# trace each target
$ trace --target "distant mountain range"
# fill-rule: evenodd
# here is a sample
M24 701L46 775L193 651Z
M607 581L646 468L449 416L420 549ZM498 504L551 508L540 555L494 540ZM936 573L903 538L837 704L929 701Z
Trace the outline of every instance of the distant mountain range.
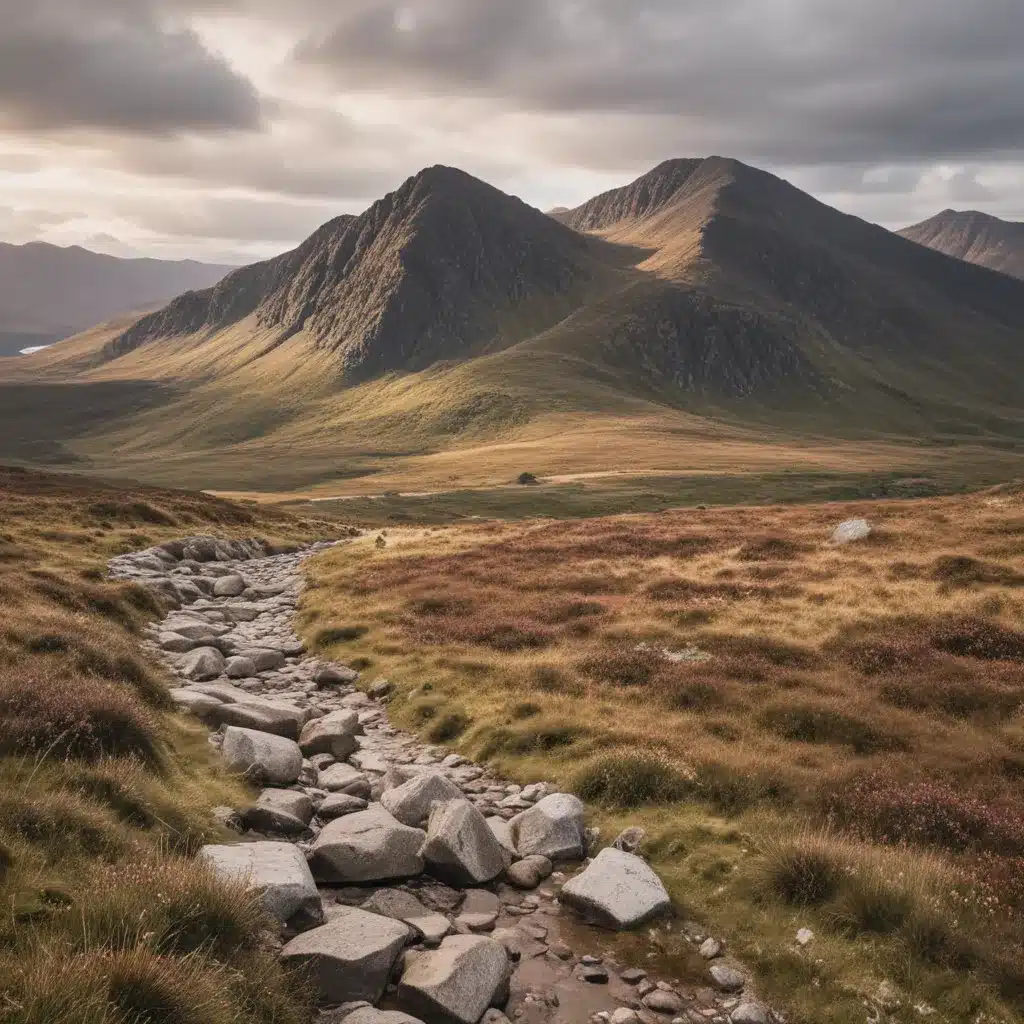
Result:
M904 237L954 257L1024 279L1024 223L1006 221L978 211L962 211L946 210L930 219L898 232Z
M233 268L188 261L175 262L150 259L122 259L95 253L77 246L65 248L39 242L20 245L0 243L0 355L12 355L25 347L49 344L132 310L144 310L163 303L189 289L210 287Z
M232 272L213 288L188 293L128 326L98 330L16 363L36 381L105 383L103 411L69 423L60 441L91 453L118 450L141 473L163 459L180 468L229 463L235 482L267 481L277 465L288 482L327 475L345 454L357 461L376 451L424 452L512 442L566 424L605 422L622 432L645 416L661 423L729 423L827 436L1000 439L1024 437L1024 403L1018 381L1024 368L1024 283L933 250L829 207L769 173L727 158L668 160L637 180L572 209L543 213L456 168L428 167L357 217L337 217L288 254Z

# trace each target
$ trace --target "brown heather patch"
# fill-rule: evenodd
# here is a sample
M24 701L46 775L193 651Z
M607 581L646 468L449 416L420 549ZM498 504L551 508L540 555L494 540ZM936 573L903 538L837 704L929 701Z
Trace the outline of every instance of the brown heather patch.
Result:
M648 828L650 852L686 907L731 939L738 955L761 965L763 990L787 1000L792 926L779 901L801 906L801 920L842 949L830 962L849 986L874 969L860 953L859 936L870 934L897 975L918 980L920 997L951 1019L973 1019L983 1004L994 1019L1015 1019L1024 1009L1013 966L1024 957L1024 926L1009 894L1024 793L1024 606L1016 582L1024 572L1024 550L993 556L985 547L1018 534L1024 500L1014 492L1003 506L986 504L986 496L822 506L690 510L580 522L452 527L407 541L393 530L386 551L359 544L329 553L311 566L316 583L303 608L311 635L325 624L365 623L371 631L342 649L346 657L363 657L400 688L391 709L396 718L527 778L555 779L592 797L613 829L640 821ZM827 540L837 521L864 516L877 528L870 542L835 548ZM789 849L784 864L749 845L760 834ZM819 977L821 1002L832 1012L848 992ZM969 977L993 984L1016 1008L993 1002ZM989 913L999 884L1008 894L996 919ZM836 831L815 844L802 838L829 824ZM930 880L919 890L891 873ZM426 682L432 690L413 699L405 693ZM757 881L764 870L777 874L767 889Z

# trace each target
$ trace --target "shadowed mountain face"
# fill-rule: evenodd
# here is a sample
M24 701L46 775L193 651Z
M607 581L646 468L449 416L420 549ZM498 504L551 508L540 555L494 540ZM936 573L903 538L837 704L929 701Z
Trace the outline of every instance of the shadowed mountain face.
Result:
M522 326L513 322L522 314L542 328L578 307L580 291L595 279L604 247L558 224L527 205L462 172L438 166L421 173L358 217L342 216L326 224L297 249L278 258L236 271L213 289L181 297L164 310L144 318L112 344L110 354L122 354L157 338L223 329L250 315L258 327L278 332L282 341L304 330L321 350L332 351L347 380L365 379L381 373L422 369L439 361L459 359L500 347L523 336Z
M1010 222L979 212L946 210L930 219L898 232L901 236L956 258L992 269L1024 280L1024 223Z
M1024 367L1024 282L945 255L833 209L768 173L730 159L670 160L628 185L548 216L460 171L437 166L421 172L359 216L335 218L289 254L235 271L214 287L188 294L126 326L95 331L16 362L37 382L156 381L161 386L101 424L88 417L87 454L136 451L138 473L153 459L195 461L229 449L235 482L261 478L261 458L285 460L292 482L306 452L333 466L342 451L430 452L521 439L604 416L625 433L640 416L691 429L695 416L734 428L858 438L1024 439L1024 406L1018 382ZM135 392L110 392L112 404Z
M223 277L232 268L189 261L172 262L149 259L120 259L91 252L79 247L62 248L41 242L18 246L0 242L0 349L11 355L22 347L47 344L82 331L117 315L162 303L189 289L209 286Z

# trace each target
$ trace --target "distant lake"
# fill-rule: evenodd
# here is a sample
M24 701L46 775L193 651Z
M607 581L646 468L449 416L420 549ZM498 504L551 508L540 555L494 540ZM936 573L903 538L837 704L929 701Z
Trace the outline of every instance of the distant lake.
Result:
M62 335L48 334L33 332L11 332L0 329L0 357L11 357L30 354L45 349L61 339Z

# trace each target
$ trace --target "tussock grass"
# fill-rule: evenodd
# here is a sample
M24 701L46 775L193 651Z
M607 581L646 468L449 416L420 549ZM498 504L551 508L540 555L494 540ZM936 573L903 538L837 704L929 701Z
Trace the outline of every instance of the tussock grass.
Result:
M710 509L559 523L475 524L440 530L391 530L384 551L363 543L326 554L309 567L315 583L299 613L311 632L329 622L369 622L370 633L343 648L397 685L391 714L426 735L448 712L469 717L471 726L448 743L526 779L551 779L586 796L607 832L637 822L649 830L648 847L684 910L702 918L759 970L762 990L794 1009L795 1019L863 1020L863 1003L885 978L907 993L894 1020L915 1020L914 1002L933 1005L949 1019L1015 1020L1024 1010L1013 964L1024 961L1024 893L1015 874L1024 858L1024 796L1024 603L1016 577L1024 571L1024 547L1016 539L1023 508L1019 488L964 497L827 506ZM876 530L870 542L835 548L828 540L836 522L867 517ZM509 623L544 637L543 646L492 643L493 630ZM812 925L822 944L809 954L792 946L799 924Z
M139 653L137 632L162 609L145 588L105 580L105 563L111 555L188 533L216 532L227 536L312 537L317 527L271 509L253 511L205 496L147 489L124 490L86 480L0 468L0 903L0 1018L26 1024L306 1024L308 1005L259 938L265 925L258 901L236 888L216 881L190 858L202 844L222 837L209 812L217 804L243 805L249 794L219 771L202 729L171 714L165 675Z

